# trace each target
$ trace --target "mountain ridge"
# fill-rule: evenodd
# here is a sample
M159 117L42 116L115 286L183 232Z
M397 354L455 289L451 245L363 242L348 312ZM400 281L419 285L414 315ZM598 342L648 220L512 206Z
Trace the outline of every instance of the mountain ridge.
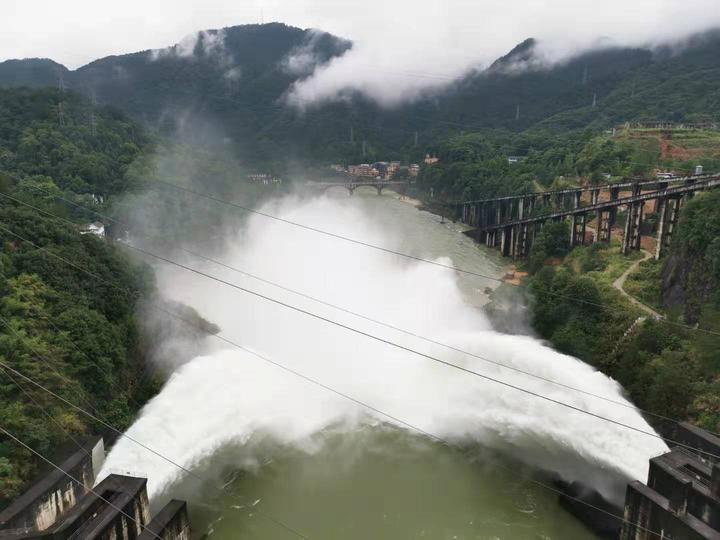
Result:
M311 74L314 68L341 56L353 47L351 42L318 30L296 28L278 22L200 31L168 48L103 57L71 71L51 60L14 60L0 63L0 86L54 86L60 72L71 90L95 95L100 103L116 106L158 131L203 140L211 139L231 145L245 161L264 163L283 157L303 161L370 161L376 159L417 159L441 140L460 131L497 130L511 132L558 133L585 129L602 130L624 121L657 119L664 114L675 120L717 119L720 112L720 31L709 31L688 38L683 48L606 47L588 51L551 66L542 66L536 55L537 41L529 37L485 70L468 74L432 95L388 110L357 91L347 100L325 102L301 112L285 105L285 97L294 84Z

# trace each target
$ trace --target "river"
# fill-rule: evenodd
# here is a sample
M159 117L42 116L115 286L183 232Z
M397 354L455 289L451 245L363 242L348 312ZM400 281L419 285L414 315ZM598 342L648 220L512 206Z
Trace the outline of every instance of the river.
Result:
M648 458L663 452L662 444L469 375L268 302L172 268L157 267L159 284L166 296L188 303L222 327L222 333L249 348L242 352L208 341L206 354L174 368L174 375L129 430L132 436L210 481L202 483L123 438L108 456L105 472L127 472L148 475L148 490L155 506L172 497L189 500L195 538L272 540L297 537L289 528L316 539L582 539L595 537L581 523L558 505L556 494L528 481L541 468L569 481L582 480L618 503L627 479L644 477ZM240 232L230 232L224 261L282 285L425 336L621 400L619 386L575 359L558 354L532 339L495 333L479 308L486 300L484 290L496 282L405 259L254 215ZM264 210L304 224L490 276L501 276L507 263L461 234L461 227L399 200L393 192L379 196L358 190L353 198L330 196L308 201L290 198L267 205ZM215 266L194 264L198 268L253 290L409 348L484 372L646 430L650 428L636 413L503 370L443 349ZM393 416L389 419L256 358L257 353ZM451 443L451 447L407 428L406 422Z

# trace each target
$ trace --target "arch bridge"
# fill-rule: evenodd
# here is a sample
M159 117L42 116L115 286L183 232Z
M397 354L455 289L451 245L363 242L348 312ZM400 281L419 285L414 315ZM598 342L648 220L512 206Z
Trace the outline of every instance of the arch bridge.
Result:
M409 180L382 180L372 179L362 180L354 179L344 182L311 182L307 184L311 189L324 192L334 188L343 188L347 190L349 195L353 195L356 189L363 187L372 187L376 189L378 195L382 194L383 189L387 188L400 192L404 192L411 183Z

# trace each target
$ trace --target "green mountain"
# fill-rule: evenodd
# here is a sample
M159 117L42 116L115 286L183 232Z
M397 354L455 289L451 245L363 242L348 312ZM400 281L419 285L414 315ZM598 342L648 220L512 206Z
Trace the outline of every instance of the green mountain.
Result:
M274 161L370 161L376 159L417 159L441 140L461 131L503 130L511 133L528 132L540 135L586 129L603 130L621 122L645 119L697 120L718 119L720 107L720 30L689 38L682 48L602 48L552 66L542 65L534 39L526 40L483 72L473 72L438 94L394 109L383 108L359 94L341 102L314 107L302 113L284 106L281 100L293 83L309 74L314 66L344 54L353 44L329 34L273 23L204 31L168 49L101 58L72 72L48 60L16 60L0 63L0 86L57 86L60 74L69 88L97 97L98 102L116 106L164 133L174 132L194 141L219 140L247 162L268 164ZM364 156L361 141L366 141Z

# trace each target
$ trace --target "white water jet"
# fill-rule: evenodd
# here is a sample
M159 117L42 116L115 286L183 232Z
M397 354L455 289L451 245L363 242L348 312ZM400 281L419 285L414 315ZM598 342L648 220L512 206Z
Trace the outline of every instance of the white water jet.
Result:
M564 480L589 484L610 500L621 503L627 479L645 479L650 458L667 450L662 441L440 364L271 303L178 268L160 266L157 279L165 295L190 304L223 329L221 334L272 359L436 436L461 445L480 444L560 475ZM398 257L254 215L241 233L230 236L224 262L309 295L484 357L625 403L619 384L576 359L556 352L532 338L504 335L493 331L482 313L465 302L454 271ZM283 445L307 446L312 436L333 425L354 429L360 423L395 422L258 359L250 353L222 345L178 368L163 389L144 409L127 434L189 469L228 445L242 445L259 432ZM463 355L318 304L211 264L185 261L206 272L369 333L648 432L653 430L637 412ZM385 230L371 206L356 200L322 198L306 201L287 197L264 208L268 213L378 245L423 256L427 253L405 245L401 230ZM119 440L107 459L101 478L110 471L137 471L147 474L149 496L159 495L183 475L176 467L124 438Z

